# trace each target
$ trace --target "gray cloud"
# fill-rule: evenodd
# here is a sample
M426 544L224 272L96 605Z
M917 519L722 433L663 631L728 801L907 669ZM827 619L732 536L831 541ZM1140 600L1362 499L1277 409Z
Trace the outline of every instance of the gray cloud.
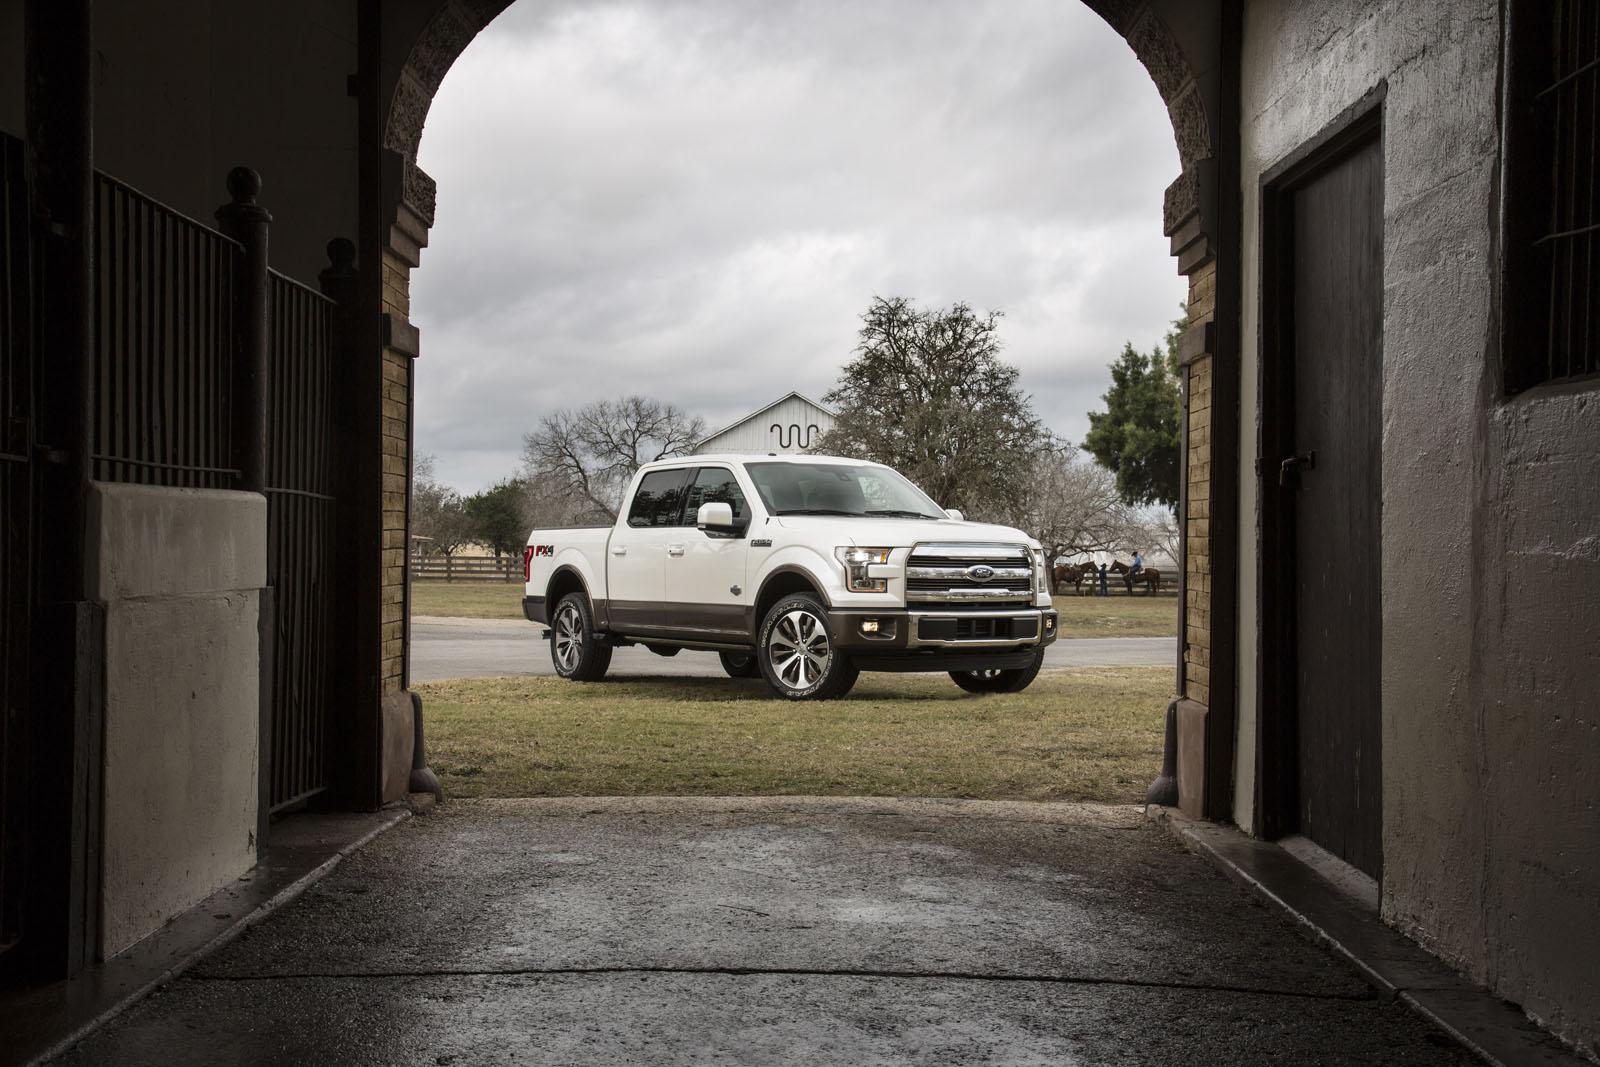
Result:
M657 395L721 424L792 388L818 396L831 385L853 346L858 316L875 293L1003 310L1006 348L1048 425L1076 439L1105 385L1105 365L1128 339L1145 349L1158 341L1184 292L1160 231L1161 192L1179 170L1170 127L1156 90L1122 39L1073 0L766 0L621 0L559 3L521 0L478 37L447 77L430 113L420 162L439 182L438 220L413 285L413 314L425 338L418 368L417 441L449 482L473 490L513 470L523 435L546 411L628 391Z

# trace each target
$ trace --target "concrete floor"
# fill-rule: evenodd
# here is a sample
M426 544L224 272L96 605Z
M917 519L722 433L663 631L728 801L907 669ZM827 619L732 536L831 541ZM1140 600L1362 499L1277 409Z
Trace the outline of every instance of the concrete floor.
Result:
M454 619L419 617L413 620L410 650L410 678L414 683L456 678L554 674L547 642L539 638L540 629L525 621ZM1055 642L1046 653L1046 667L1091 666L1174 666L1177 640L1171 637L1138 638L1068 639ZM673 657L660 657L639 646L616 649L609 673L616 676L725 676L715 653L684 651Z
M1074 805L793 798L640 800L616 799L455 802L382 835L295 902L58 1060L67 1064L931 1064L1466 1064L1472 1060L1399 1005L1381 1003L1359 979L1132 809Z

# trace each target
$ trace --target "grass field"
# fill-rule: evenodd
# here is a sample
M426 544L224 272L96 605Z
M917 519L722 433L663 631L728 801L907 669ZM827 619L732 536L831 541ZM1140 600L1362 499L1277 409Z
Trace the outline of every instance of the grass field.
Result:
M524 586L520 583L482 582L446 582L439 580L413 580L411 610L413 615L496 619L500 618L523 619L521 603Z
M417 685L426 707L429 757L449 796L472 797L591 795L865 795L1138 802L1160 765L1164 707L1170 698L1171 668L1083 668L1046 672L1023 694L970 697L944 677L865 674L847 700L799 704L775 699L761 680L662 678L580 684L550 678L465 680Z
M1168 636L1176 634L1177 599L1169 597L1116 595L1108 598L1076 597L1069 594L1054 601L1062 619L1063 637ZM433 580L412 583L412 611L413 615L521 619L521 584L483 583L450 583Z

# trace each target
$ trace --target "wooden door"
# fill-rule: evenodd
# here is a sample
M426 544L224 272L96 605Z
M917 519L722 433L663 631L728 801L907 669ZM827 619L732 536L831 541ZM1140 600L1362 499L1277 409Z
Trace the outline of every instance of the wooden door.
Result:
M1292 351L1292 452L1278 463L1292 518L1292 553L1294 729L1297 821L1301 833L1375 878L1381 872L1381 610L1380 508L1381 504L1382 146L1376 131L1300 179L1284 202L1290 216L1282 221L1293 252L1282 261L1292 273L1280 290L1292 303L1286 332Z

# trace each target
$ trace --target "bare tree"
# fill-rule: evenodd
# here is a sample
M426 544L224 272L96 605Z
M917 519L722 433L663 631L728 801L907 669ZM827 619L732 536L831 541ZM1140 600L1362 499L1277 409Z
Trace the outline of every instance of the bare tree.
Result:
M458 549L471 541L471 527L461 495L454 489L437 480L433 455L423 454L416 458L412 481L411 522L413 534L427 539L422 551L450 556Z
M1052 559L1137 545L1147 537L1140 512L1122 502L1113 472L1085 459L1075 447L1061 442L1039 453L1034 462L1027 497L1021 509L1009 517L1012 524L1031 533L1043 544Z
M856 353L826 398L840 409L836 425L815 444L813 451L870 459L890 465L919 485L941 506L960 508L979 519L1017 513L1028 497L1028 463L1038 448L1049 440L1019 383L1018 369L1002 360L997 313L980 314L962 302L945 309L921 309L905 298L876 298L863 316Z
M644 463L689 453L705 432L704 420L669 404L641 396L630 396L619 399L598 401L576 409L561 409L543 418L538 429L524 436L524 462L528 479L540 482L544 500L579 498L592 510L614 519L627 483Z

